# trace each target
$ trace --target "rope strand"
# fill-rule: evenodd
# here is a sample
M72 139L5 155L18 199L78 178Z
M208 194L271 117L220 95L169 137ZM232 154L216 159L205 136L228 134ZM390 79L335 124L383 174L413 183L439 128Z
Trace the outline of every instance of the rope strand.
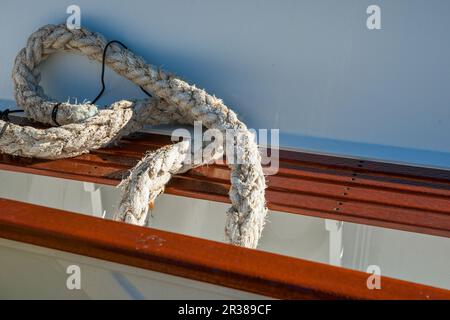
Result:
M27 117L32 120L58 126L47 129L38 129L27 126L21 126L1 120L0 152L13 155L46 159L56 159L76 156L109 145L123 136L139 130L145 125L168 124L193 124L198 120L207 128L217 129L224 133L228 129L238 133L238 142L233 145L235 155L241 155L245 163L229 164L231 171L231 187L229 191L231 206L227 212L225 231L226 240L233 244L252 248L256 247L264 226L267 212L264 193L266 187L258 148L249 130L221 100L187 83L173 75L146 63L123 46L117 47L106 57L106 51L111 42L107 42L103 36L82 28L70 30L63 25L45 25L29 37L26 47L19 52L15 60L13 71L13 81L17 105L24 109ZM68 103L56 103L48 98L39 84L40 75L37 66L52 54L59 51L78 53L102 64L102 92L94 99L95 103L104 91L104 64L139 86L150 98L130 101L118 101L105 110L98 110L94 103L74 104ZM123 194L114 219L141 225L145 225L149 202L154 200L174 174L182 173L196 166L208 163L222 156L221 152L214 153L200 163L192 163L192 149L189 142L183 141L149 153L132 169L129 176L121 184Z

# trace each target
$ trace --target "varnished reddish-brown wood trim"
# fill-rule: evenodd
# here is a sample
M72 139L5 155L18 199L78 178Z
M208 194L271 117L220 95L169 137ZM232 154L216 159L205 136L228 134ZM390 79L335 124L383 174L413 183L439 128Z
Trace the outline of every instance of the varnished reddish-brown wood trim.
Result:
M267 202L270 209L300 214L429 234L450 237L450 171L415 167L370 161L280 150L280 169L278 175L268 176ZM155 149L170 142L170 137L156 134L136 133L121 140L121 146L97 150L74 158L51 161L21 158L0 154L0 169L23 172L111 185L116 185L148 150ZM230 171L226 166L217 164L194 169L171 180L165 191L171 194L215 201L228 202L229 177Z
M20 202L0 198L0 237L106 260L128 265L188 278L277 298L304 299L450 299L450 291L400 280L382 277L382 290L369 290L366 285L368 275L364 273L260 251L241 248L225 244L158 230L140 227Z

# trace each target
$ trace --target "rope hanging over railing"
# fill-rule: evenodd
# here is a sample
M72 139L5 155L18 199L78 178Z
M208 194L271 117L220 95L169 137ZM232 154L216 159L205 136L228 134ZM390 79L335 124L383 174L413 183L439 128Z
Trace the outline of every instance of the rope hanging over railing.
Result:
M114 42L109 43L99 34L83 29L70 30L64 25L48 25L39 29L29 37L26 47L21 50L16 57L12 74L17 105L22 108L29 119L53 126L47 129L42 129L10 123L5 119L0 119L0 152L13 155L46 159L56 159L76 156L114 143L121 137L139 130L145 125L168 124L193 124L198 120L206 127L222 131L231 130L238 133L233 153L241 155L242 163L228 164L231 169L231 186L229 194L232 205L228 211L225 232L226 240L233 244L252 248L256 247L264 225L267 212L264 194L265 184L260 155L252 134L230 109L219 99L169 73L150 65L127 49ZM93 60L100 62L104 61L106 65L147 92L151 92L153 97L139 100L114 102L109 108L100 110L92 103L73 104L57 102L46 96L39 84L40 78L38 65L52 54L60 51L82 54ZM212 154L198 163L191 161L193 151L189 141L182 141L148 153L132 170L128 178L121 182L122 194L120 205L114 219L144 226L148 216L148 204L156 198L173 175L184 172L196 166L209 163L223 156L223 151Z

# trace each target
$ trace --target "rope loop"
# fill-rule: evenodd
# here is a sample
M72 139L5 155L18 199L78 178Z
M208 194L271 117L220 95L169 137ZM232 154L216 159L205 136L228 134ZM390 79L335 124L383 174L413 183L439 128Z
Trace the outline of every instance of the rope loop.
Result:
M39 129L27 126L20 126L0 119L0 152L13 155L46 159L56 159L76 156L109 145L124 136L137 131L146 125L169 124L192 124L199 120L205 128L217 129L224 133L228 129L239 133L238 142L233 145L234 153L242 155L245 163L228 164L231 170L231 187L229 192L231 206L227 212L225 239L233 244L252 248L256 247L264 226L267 212L265 201L265 178L262 170L260 153L252 135L243 122L219 99L165 71L147 63L130 51L119 41L107 42L103 36L83 28L71 30L62 25L45 25L30 36L26 46L18 54L15 60L12 77L17 105L23 108L29 119L53 126L47 129ZM122 192L120 204L114 219L144 226L149 218L148 212L149 204L163 191L164 187L173 175L185 172L194 167L209 163L223 156L223 152L218 151L204 158L201 163L192 162L192 147L190 141L182 141L148 153L131 171L128 177L121 182ZM73 104L57 102L48 97L39 85L40 75L38 66L54 52L67 52L80 54L102 64L102 90L92 103ZM119 101L100 111L95 103L104 91L104 64L140 87L149 97L144 99Z

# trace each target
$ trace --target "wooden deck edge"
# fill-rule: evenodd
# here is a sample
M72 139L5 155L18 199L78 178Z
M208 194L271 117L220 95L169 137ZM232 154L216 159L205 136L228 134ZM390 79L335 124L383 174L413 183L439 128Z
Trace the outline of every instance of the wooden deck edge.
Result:
M380 290L368 290L366 283L369 274L361 272L255 250L241 248L221 243L164 231L130 225L69 212L0 198L0 237L128 265L268 296L283 299L450 299L450 291L386 277L382 277Z
M446 237L450 237L450 170L435 169L326 155L280 150L280 172L267 178L266 200L269 209L290 213L387 228ZM121 139L119 147L103 148L74 158L55 160L40 160L0 154L0 170L5 170L116 186L121 180L147 151L156 149L171 142L170 136L138 132ZM226 165L214 164L193 169L182 175L173 176L165 191L170 194L206 200L229 203L230 171ZM19 122L24 125L35 125L24 118L12 117L13 122Z
M446 214L424 211L420 213L417 209L403 208L395 208L393 213L388 212L392 208L388 206L378 205L378 210L371 203L368 213L364 204L351 210L346 210L346 206L353 203L346 199L335 199L318 195L306 195L307 199L314 198L316 203L321 198L324 205L319 210L301 206L303 201L298 199L302 194L291 193L290 190L272 190L268 189L266 193L268 209L282 212L335 220L386 228L450 238L450 213ZM207 175L203 177L187 177L183 175L172 178L165 189L165 193L180 196L217 202L230 203L228 192L229 185L221 182L209 181ZM73 171L59 171L38 167L7 163L0 161L0 170L21 173L33 174L57 178L88 182L111 186L117 186L121 180L116 177L102 177L86 174L80 174ZM336 212L336 208L344 209ZM428 200L432 202L433 198Z

